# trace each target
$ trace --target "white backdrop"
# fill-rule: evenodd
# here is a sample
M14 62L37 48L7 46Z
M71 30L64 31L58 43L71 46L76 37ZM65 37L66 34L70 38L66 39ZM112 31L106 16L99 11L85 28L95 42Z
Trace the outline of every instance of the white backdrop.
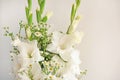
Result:
M82 62L81 67L83 69L87 69L88 71L85 80L120 80L120 0L82 0L81 5L81 6L78 13L82 14L82 18L78 28L78 30L84 31L85 35L81 44L80 43L81 57ZM2 36L3 32L2 27L5 26L10 26L11 30L16 31L19 26L18 24L20 20L22 20L26 21L25 18L24 7L26 4L27 0L0 0L0 80L12 80L10 76L9 77L9 73L11 69L10 64L10 59L9 52L11 45L10 47L10 42L8 38ZM52 30L59 30L66 31L67 28L69 23L69 16L72 2L74 2L74 0L47 0L47 7L46 5L47 10L53 11L54 15L53 16L49 22L53 27L51 28L55 28ZM37 7L37 3L35 2L38 0L33 0L34 2L34 6Z

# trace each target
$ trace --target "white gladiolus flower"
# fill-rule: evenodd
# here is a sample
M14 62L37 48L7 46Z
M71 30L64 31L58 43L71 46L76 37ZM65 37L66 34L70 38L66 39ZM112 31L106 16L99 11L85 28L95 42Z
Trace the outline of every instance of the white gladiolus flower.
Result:
M83 33L81 32L77 32L77 31L71 34L65 35L64 35L59 42L59 44L62 50L63 49L73 47L75 45L80 43L82 39L83 35Z
M41 68L39 64L38 63L34 63L33 67L32 65L32 69L33 79L36 80L44 80L42 78L44 75L41 70Z
M20 78L18 76L18 71L20 70L21 66L21 62L18 60L20 59L19 56L13 53L11 53L11 55L13 59L13 69L12 67L15 79L16 79Z
M67 61L69 61L75 64L80 64L81 63L79 53L80 55L79 51L78 51L73 48L69 49L62 50L60 54L63 59Z
M80 57L79 53L80 55L79 51L76 50L72 48L71 49L67 49L62 51L62 53L60 53L60 55L64 60L68 61L67 64L68 62L68 67L75 66L76 65L80 65L81 64Z
M37 46L37 42L36 41L28 42L22 42L17 38L13 43L14 46L17 46L20 53L19 55L21 55L21 57L23 60L23 66L28 65L26 64L32 61L35 62L33 61L38 61L36 62L43 60L43 58L40 54L39 50Z
M64 51L63 55L62 53L61 56L63 59L67 59L67 61L68 61L66 66L63 70L63 74L62 72L63 76L63 80L78 80L78 77L76 76L80 76L80 67L81 61L80 60L79 51L75 50L76 49L72 49L70 50Z
M51 43L48 47L48 51L49 50L53 52L57 52L56 53L60 54L60 56L61 56L63 60L67 61L66 66L64 68L60 69L60 74L64 74L61 76L63 76L63 80L78 80L78 76L80 76L80 70L81 72L80 67L81 62L79 54L80 54L79 51L74 49L73 46L80 43L83 36L83 33L81 32L76 32L78 31L74 32L70 34L64 34L66 35L56 32L53 33L52 44ZM61 63L60 60L59 62Z
M12 43L14 47L15 45L18 49L20 53L21 54L16 55L12 53L13 59L13 66L14 64L13 70L14 74L17 74L15 75L16 79L25 80L29 80L29 75L26 75L27 71L28 72L30 64L32 67L32 71L30 72L34 75L36 75L32 77L35 78L35 80L40 80L36 78L40 78L35 76L41 76L36 74L41 73L38 71L42 71L40 69L39 63L37 62L44 60L44 59L40 54L40 52L37 46L37 42L36 41L28 42L22 42L18 39L20 38L16 38Z
M77 31L71 34L65 34L65 35L61 33L57 32L53 32L53 35L52 42L50 45L49 44L47 49L53 52L59 52L61 48L63 51L64 49L73 47L75 45L80 43L82 39L83 35L83 32L79 32Z
M62 58L63 59L68 62L64 63L61 59L60 61L58 57L53 57L54 60L56 61L56 60L60 63L64 65L64 67L59 70L61 71L58 71L58 74L62 74L63 79L61 80L78 80L78 76L80 76L80 70L81 72L80 67L81 62L79 54L80 54L78 50L76 50L73 48L70 48L62 50L61 49L60 53L59 53Z
M49 51L57 53L59 50L59 42L62 37L63 34L62 34L58 32L53 32L52 41L51 39L52 43L48 45L47 50L49 50Z

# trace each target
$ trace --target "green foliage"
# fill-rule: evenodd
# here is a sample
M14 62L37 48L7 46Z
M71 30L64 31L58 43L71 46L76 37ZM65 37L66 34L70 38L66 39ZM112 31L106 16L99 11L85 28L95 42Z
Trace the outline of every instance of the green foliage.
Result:
M31 35L29 39L30 41L35 40L37 40L38 44L38 47L40 50L45 52L47 47L47 45L51 43L51 34L46 33L48 32L48 25L43 23L41 23L37 25L31 26L30 31L31 31Z
M13 39L15 38L13 32L11 32L9 31L9 27L4 27L5 32L4 36L7 36L11 38L11 40L15 40Z

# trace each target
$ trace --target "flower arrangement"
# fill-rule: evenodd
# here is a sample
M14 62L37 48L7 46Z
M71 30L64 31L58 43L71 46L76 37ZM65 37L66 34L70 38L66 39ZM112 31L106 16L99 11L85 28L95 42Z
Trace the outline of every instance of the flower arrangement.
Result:
M75 0L75 2L72 6L70 21L70 24L66 33L58 31L48 32L48 30L50 26L47 22L51 15L51 13L47 13L44 17L43 14L44 9L45 5L45 1L47 0L38 0L39 9L36 9L36 16L37 24L34 24L33 21L33 15L31 11L32 7L32 0L28 0L28 5L29 6L25 7L27 22L27 23L20 22L20 27L18 33L14 35L12 31L11 33L9 30L9 27L5 27L5 36L9 36L11 38L13 47L12 51L10 51L11 59L13 64L12 71L12 72L14 75L15 80L81 80L81 78L85 73L86 75L86 70L84 71L83 72L80 68L80 63L81 63L79 55L79 50L76 49L75 46L80 43L83 36L83 33L75 30L77 25L78 25L80 18L80 16L76 16L76 13L80 4L80 0ZM21 31L25 31L25 35L23 35L22 36Z

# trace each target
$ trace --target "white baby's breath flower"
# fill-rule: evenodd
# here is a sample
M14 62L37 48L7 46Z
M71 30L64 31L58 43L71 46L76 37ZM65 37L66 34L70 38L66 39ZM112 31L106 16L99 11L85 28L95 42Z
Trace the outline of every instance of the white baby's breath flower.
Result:
M63 80L60 78L56 77L56 75L49 74L47 77L47 80Z
M43 35L39 32L35 32L35 34L34 32L35 36L40 37Z
M37 26L35 26L34 29L39 30L41 29Z

